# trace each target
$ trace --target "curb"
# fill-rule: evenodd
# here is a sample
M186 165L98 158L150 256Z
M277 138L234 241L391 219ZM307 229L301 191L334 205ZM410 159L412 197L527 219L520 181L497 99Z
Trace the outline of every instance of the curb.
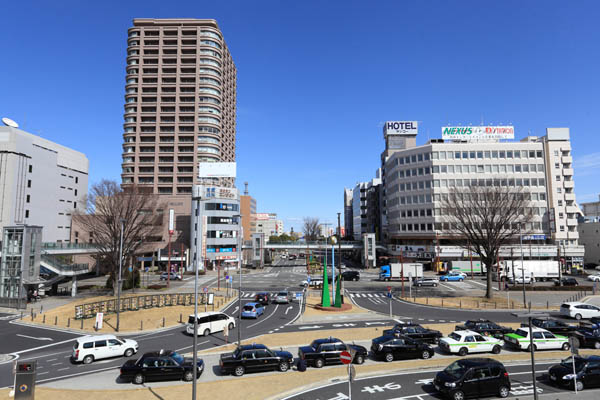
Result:
M394 297L395 300L402 303L410 305L447 310L453 310L473 312L473 311L482 312L520 312L528 310L527 308L507 309L478 309L474 308L444 307L438 306L411 302L400 298ZM543 309L549 312L559 312L559 310L553 309Z
M19 356L14 354L0 354L0 365L6 364L12 362L17 359L19 358Z

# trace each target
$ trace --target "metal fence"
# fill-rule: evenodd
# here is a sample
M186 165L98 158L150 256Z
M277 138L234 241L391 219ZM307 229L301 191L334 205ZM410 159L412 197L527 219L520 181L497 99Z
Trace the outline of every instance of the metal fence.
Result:
M125 297L120 300L120 312L129 311L159 307L174 306L176 305L187 306L194 304L194 293L182 293L178 294L161 294L143 295L132 297ZM97 313L116 313L117 307L117 299L111 299L102 301L77 305L75 307L75 319L82 319L95 317ZM207 304L210 295L206 293L198 293L198 304Z

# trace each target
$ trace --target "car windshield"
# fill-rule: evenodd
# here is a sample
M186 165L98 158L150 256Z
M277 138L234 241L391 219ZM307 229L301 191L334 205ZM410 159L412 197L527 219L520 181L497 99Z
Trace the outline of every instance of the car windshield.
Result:
M579 357L575 357L575 369L576 371L580 371L584 366L586 364L586 360ZM573 360L572 356L567 358L561 361L560 365L566 368L568 368L572 370L573 366Z
M283 297L287 296L287 292L280 292L279 291L278 296L285 296Z
M233 358L238 359L240 354L240 350L241 351L239 348L237 349L232 353L233 357Z
M515 332L516 335L523 337L528 337L528 332L522 329L517 329Z
M380 343L385 342L393 338L390 336L381 336L372 340L372 342L377 344Z
M319 345L318 341L314 340L316 341L313 341L310 345L310 347L314 348L312 349L317 349L317 348Z
M171 358L175 360L178 364L182 365L184 361L184 357L181 355L175 352L171 353Z
M463 364L461 360L453 362L443 371L447 374L456 379L458 379L462 377L465 373L467 369Z
M253 311L254 309L254 307L252 306L247 305L243 307L243 310L246 311Z
M454 340L459 341L461 340L461 336L454 332L452 332L448 337Z

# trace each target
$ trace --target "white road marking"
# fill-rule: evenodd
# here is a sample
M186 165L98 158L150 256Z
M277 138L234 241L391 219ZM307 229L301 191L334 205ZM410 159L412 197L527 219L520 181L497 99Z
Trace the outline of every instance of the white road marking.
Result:
M48 362L55 361L58 359L56 358L52 358L54 359L50 359L46 360Z
M53 339L52 338L42 337L36 337L20 334L16 334L16 336L32 339L36 340L47 341L53 341Z
M176 333L171 333L169 334L160 335L149 337L141 338L136 340L139 341L151 339L162 337L171 336L175 334Z
M57 362L59 363L54 363L50 365L52 366L60 365L63 363L61 362Z
M193 347L193 345L189 345L191 346L187 346L183 348L177 349L176 352L179 352L185 349ZM207 343L210 341L208 340L205 341L197 343L197 346L203 344Z
M56 370L58 371L62 371L70 369L68 367L67 368L63 368Z
M50 372L40 372L42 373L37 373L38 377L40 375L48 374Z
M487 285L480 282L472 281L468 281L470 282L487 288ZM492 289L498 291L498 287L497 289L492 283Z
M444 284L440 282L440 286L442 286L450 290L451 291L456 291L455 289L446 284Z
M275 314L276 311L279 306L280 305L276 305L276 306L272 313L270 314L266 317L247 327L248 328L250 328L257 325L258 324L265 321Z
M293 308L293 306L289 306L289 308L288 306L284 314L287 315L291 308L292 310Z
M315 325L313 326L302 326L297 329L303 330L308 329L318 329L323 327L324 326Z
M45 348L58 345L61 344L70 342L76 340L74 337L73 339L69 339L64 341L54 343L29 349L23 350L16 352L10 354L16 355L28 352Z

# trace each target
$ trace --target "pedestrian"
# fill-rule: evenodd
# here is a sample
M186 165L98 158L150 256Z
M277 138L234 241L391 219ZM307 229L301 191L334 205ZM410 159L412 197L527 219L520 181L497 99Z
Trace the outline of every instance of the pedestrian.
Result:
M509 290L509 286L507 281L505 279L505 290L508 291Z

